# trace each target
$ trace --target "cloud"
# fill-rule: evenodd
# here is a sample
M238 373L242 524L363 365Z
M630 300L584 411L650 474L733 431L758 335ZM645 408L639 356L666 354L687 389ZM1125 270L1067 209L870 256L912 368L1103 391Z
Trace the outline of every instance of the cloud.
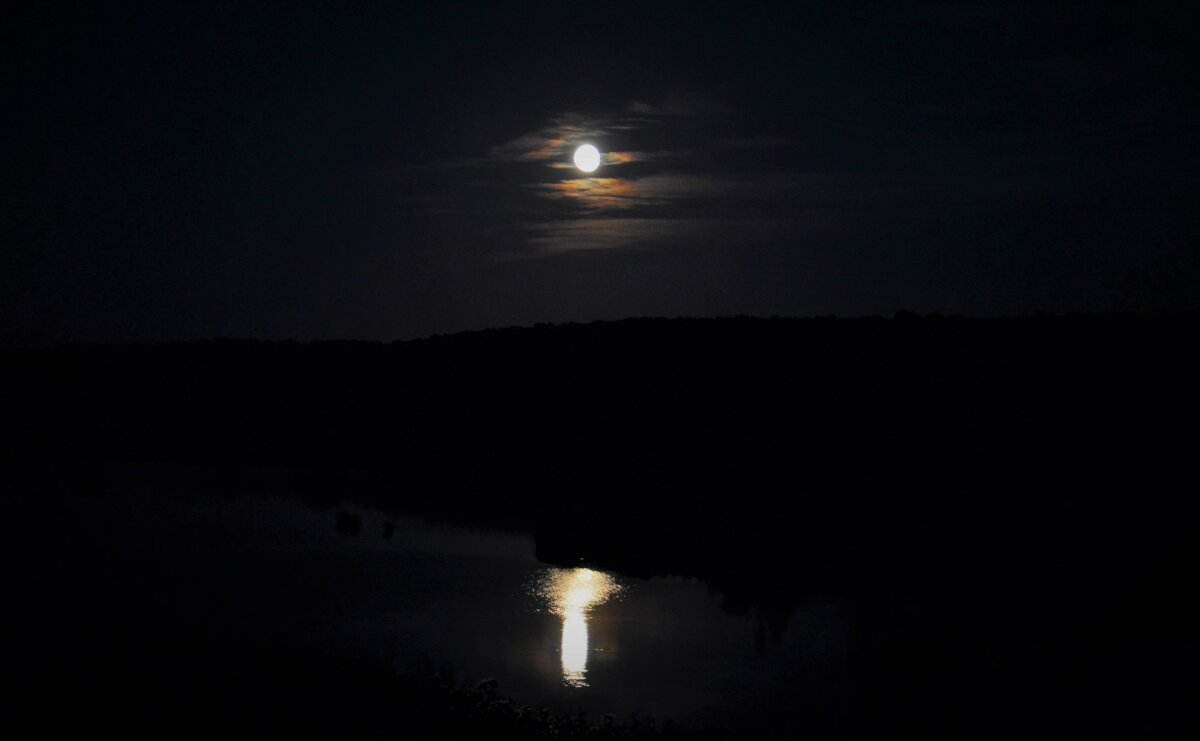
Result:
M627 179L608 177L580 177L536 185L541 197L553 199L565 199L576 203L589 211L598 211L670 204L686 199L720 197L746 188L745 184L729 182L715 177L689 174L664 173L635 179Z
M613 166L653 161L665 159L676 155L670 152L610 151L602 153L602 166ZM548 164L552 169L575 169L574 164L566 159L561 159ZM568 154L564 152L564 157Z
M627 103L623 112L594 115L569 113L551 121L549 125L493 147L489 153L492 159L507 161L542 161L562 159L578 144L629 134L645 129L663 127L663 117L705 117L720 116L732 113L733 109L718 99L707 96L691 94L667 96L661 103L633 101ZM628 152L609 152L610 159L604 164L617 164L661 158L669 152Z
M561 156L567 144L568 139L580 135L566 127L548 127L538 131L525 134L510 141L492 148L490 154L494 159L536 161L553 159Z
M609 152L604 153L602 161L604 165L615 165L632 163L640 160L639 153L633 152Z
M736 149L772 149L787 148L795 146L794 142L786 137L773 135L759 135L729 138L723 141L723 145Z
M548 159L554 156L563 143L563 138L552 134L547 129L539 132L527 134L505 143L492 148L491 155L501 159L518 159L531 160Z
M531 235L527 242L549 253L558 253L597 250L624 249L660 243L670 243L702 234L711 221L703 219L619 218L592 217L566 220L558 220L530 225Z
M547 221L527 226L528 236L526 243L536 248L543 254L561 254L585 251L654 249L664 247L700 248L716 243L729 244L735 243L745 246L776 243L780 240L791 241L825 233L836 227L819 212L810 210L779 218L734 219L710 217L617 217L595 216Z
M589 118L573 114L569 114L536 131L527 133L505 143L492 147L489 154L493 159L505 161L542 161L563 158L577 145L586 141L600 139L607 135L612 123L604 118Z
M913 187L884 173L815 172L800 169L794 140L770 133L738 132L725 114L733 113L728 106L712 98L676 95L657 103L629 102L620 112L596 115L565 114L544 126L492 148L488 162L499 169L518 162L537 163L540 167L507 169L534 202L506 201L506 213L521 213L522 242L542 255L584 249L601 250L702 242L719 233L732 240L748 237L777 240L780 234L809 234L860 221L860 217L881 194ZM596 144L602 151L602 167L590 177L576 171L570 159L573 149L584 142Z
M642 194L638 192L635 182L616 178L590 178L576 178L538 185L541 196L553 199L564 199L576 201L589 210L630 208L644 201Z
M637 130L646 124L645 120L619 115L586 116L577 114L567 114L548 125L491 148L489 154L492 159L504 161L534 161L563 160L578 145L587 142L596 143L619 134ZM619 164L637 159L646 159L656 156L648 153L626 152L608 152L610 156L619 157L626 156L630 159L606 161L606 164Z
M718 116L732 113L733 109L720 100L710 96L695 94L676 94L667 96L662 102L657 104L634 100L627 103L626 107L629 112L644 116L676 116L685 117L708 116Z

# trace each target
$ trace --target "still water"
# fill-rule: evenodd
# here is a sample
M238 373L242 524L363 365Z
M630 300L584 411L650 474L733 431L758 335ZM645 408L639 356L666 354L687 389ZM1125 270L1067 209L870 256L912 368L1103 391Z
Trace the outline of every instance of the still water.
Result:
M502 691L517 701L622 717L637 713L699 726L750 726L782 717L799 718L817 734L838 726L850 693L846 617L836 603L802 608L791 618L781 641L763 640L764 620L756 614L729 616L703 582L673 577L633 579L591 568L555 569L535 560L533 540L526 535L451 527L350 506L321 510L282 495L241 491L223 494L197 486L182 491L144 485L41 496L54 533L34 538L44 560L108 618L145 629L238 644L292 647L383 662L398 669L430 664L467 682L495 677Z

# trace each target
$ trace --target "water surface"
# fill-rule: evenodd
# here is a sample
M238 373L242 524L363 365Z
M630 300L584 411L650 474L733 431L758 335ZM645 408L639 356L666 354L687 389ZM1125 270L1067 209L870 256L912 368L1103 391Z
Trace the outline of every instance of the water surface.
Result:
M780 641L765 639L764 621L757 615L730 616L702 582L674 577L631 579L595 568L560 569L537 562L530 536L446 526L353 506L319 510L286 496L264 492L223 493L198 486L168 490L159 485L130 485L99 493L77 489L41 492L44 532L27 535L57 578L73 585L101 617L180 640L297 648L382 662L399 670L430 664L465 681L495 678L515 701L624 717L637 713L703 726L752 725L788 718L814 731L827 731L841 723L849 692L846 618L837 604L810 606L794 615Z

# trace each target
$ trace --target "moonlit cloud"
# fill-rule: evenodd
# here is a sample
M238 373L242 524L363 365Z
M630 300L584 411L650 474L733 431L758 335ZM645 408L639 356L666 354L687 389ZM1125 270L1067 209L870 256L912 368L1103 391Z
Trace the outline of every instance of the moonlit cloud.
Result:
M574 199L590 210L631 208L641 199L632 182L615 178L588 177L590 178L576 178L540 185L540 196L553 199Z
M548 128L526 134L493 148L490 153L494 158L502 160L523 160L532 161L547 160L560 156L567 142L568 134L561 129L556 130Z
M526 180L523 190L535 199L523 208L525 243L544 255L571 251L639 248L701 238L716 229L750 234L769 222L775 236L795 229L797 237L835 222L840 203L867 198L887 181L887 177L805 172L795 167L796 143L788 137L737 128L735 109L712 97L673 95L655 103L631 100L618 112L594 114L564 113L545 125L491 148L488 160L493 167L512 168L518 163L538 164L541 168L510 170ZM602 167L592 176L583 176L571 162L571 153L584 142L596 145L602 151Z
M672 156L671 152L658 152L654 153L631 151L611 151L602 153L602 166L613 166L658 160ZM573 163L562 161L549 162L549 167L556 169L576 169Z
M824 238L836 231L836 226L829 223L822 211L806 210L787 217L734 220L705 217L646 217L598 215L552 221L529 225L527 243L546 255L612 250L644 250L666 248L702 248L709 245L735 243L743 246L767 244L780 237L803 233Z
M631 136L631 132L679 125L665 120L672 118L700 118L729 115L734 111L722 101L708 96L692 95L672 95L657 103L629 101L622 112L588 115L573 113L564 114L545 126L493 147L490 152L491 157L498 160L546 161L560 159L579 144L589 141ZM664 158L672 155L671 151L639 152L601 148L608 154L605 164L618 164Z
M540 196L552 199L571 199L589 211L598 211L664 205L690 198L715 197L737 191L741 185L733 183L727 183L712 177L671 173L665 173L637 179L628 179L605 177L579 177L537 185Z
M576 114L567 114L538 130L529 132L492 148L490 154L493 159L504 161L522 160L527 161L543 161L563 159L581 143L603 141L621 132L634 131L648 122L643 120L620 115L583 116ZM631 158L636 154L628 151Z
M587 140L602 138L608 134L603 121L588 120L578 116L570 115L538 130L530 132L492 148L490 154L494 159L503 160L545 161L564 157L579 144Z
M633 113L646 116L719 116L733 113L733 109L720 100L710 96L695 94L678 95L668 95L661 103L651 103L643 101L631 101L627 103L627 109Z
M603 155L603 164L608 165L628 164L632 162L639 161L638 153L630 152L608 152Z
M528 242L549 254L595 250L606 250L644 247L674 242L701 234L705 228L714 225L711 220L693 219L624 218L600 217L553 221L530 225Z

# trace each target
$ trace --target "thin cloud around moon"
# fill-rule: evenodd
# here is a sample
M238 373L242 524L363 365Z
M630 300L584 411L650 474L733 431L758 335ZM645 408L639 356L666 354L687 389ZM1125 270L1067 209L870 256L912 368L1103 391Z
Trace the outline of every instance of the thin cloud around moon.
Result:
M737 225L770 219L774 230L796 229L796 239L818 224L825 228L846 210L841 202L859 201L888 181L883 175L803 172L795 166L799 149L791 137L737 128L736 110L717 99L676 95L657 103L630 101L616 112L591 115L566 113L538 128L490 148L488 161L524 180L520 189L536 198L524 207L526 243L546 255L568 251L573 240L578 249L619 249L622 245L639 247L704 236L695 225L720 220L737 232ZM581 172L571 156L583 144L595 144L601 152L601 167L592 173ZM755 151L755 156L739 167L738 152Z

